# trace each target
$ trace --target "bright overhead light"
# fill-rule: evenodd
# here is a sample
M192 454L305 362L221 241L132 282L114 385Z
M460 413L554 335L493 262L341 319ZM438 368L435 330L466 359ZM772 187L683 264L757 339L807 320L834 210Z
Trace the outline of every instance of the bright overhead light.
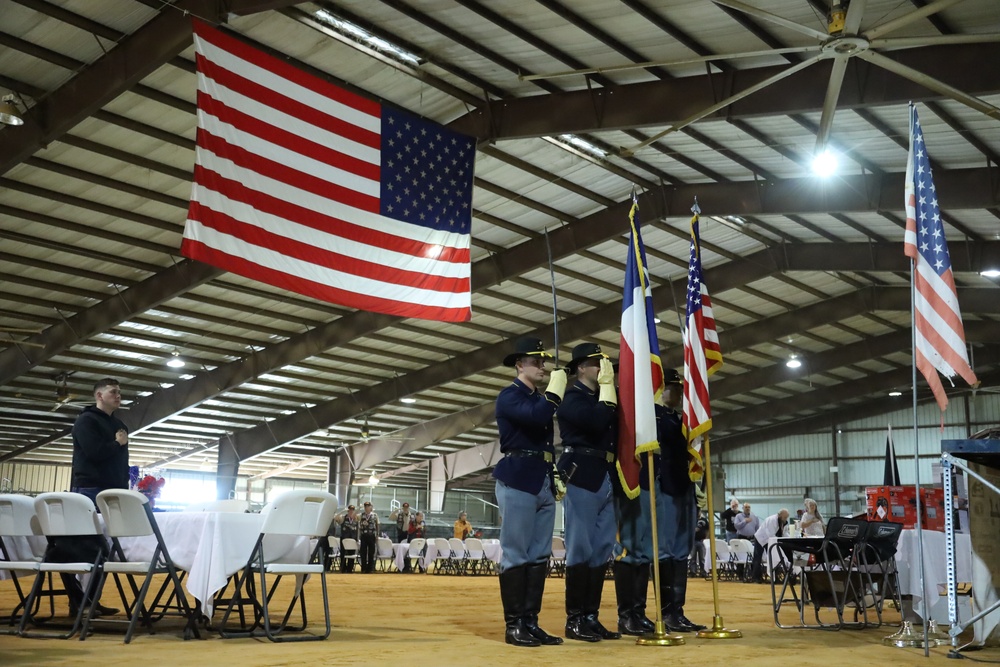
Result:
M785 364L789 368L795 369L801 367L802 363L795 355L792 355Z
M372 486L376 486L379 484L379 480L375 474L371 474L368 480L368 484Z
M828 150L825 150L815 156L812 163L812 170L815 175L825 178L832 176L836 172L839 161L836 154Z
M557 137L560 142L567 144L583 151L595 157L602 158L607 157L607 152L601 148L573 134L562 134Z
M168 360L166 365L172 368L180 368L184 367L185 363L180 357L179 351L175 348L172 353L172 357Z
M400 399L400 403L411 404L416 403L417 401L418 400L412 397L405 397Z
M893 390L895 391L890 391L888 395L891 397L898 397L902 396L902 392L897 390Z
M981 276L989 278L1000 278L1000 269L988 269L980 272Z
M654 324L659 324L661 323L661 319L657 317L654 317Z
M375 35L355 24L339 17L324 9L314 12L313 16L340 34L397 59L413 65L422 65L423 59L409 51Z

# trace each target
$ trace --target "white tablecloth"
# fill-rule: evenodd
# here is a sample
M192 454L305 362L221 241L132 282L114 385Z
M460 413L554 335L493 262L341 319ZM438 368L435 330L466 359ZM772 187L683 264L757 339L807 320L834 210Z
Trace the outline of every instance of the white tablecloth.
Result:
M917 552L916 530L904 530L900 536L896 556L901 593L913 596L913 611L919 615L922 599L926 596L931 617L940 623L948 624L947 597L939 594L946 591L947 580L945 536L943 532L927 530L922 530L924 570L924 583L923 592L920 591L919 576L919 566L915 557ZM955 538L955 559L957 582L972 582L972 553L970 534L956 533Z
M165 512L156 514L156 520L172 560L180 568L188 572L184 587L201 603L202 612L211 618L213 611L213 597L226 583L229 577L246 564L263 524L263 515L256 514L205 512ZM271 536L265 544L265 554L269 560L279 560L283 562L304 562L309 556L309 541L303 538L279 536ZM149 560L155 547L155 539L151 537L120 539L123 549L130 560Z
M497 564L499 564L502 557L502 550L498 539L488 539L483 541L484 553L486 558Z

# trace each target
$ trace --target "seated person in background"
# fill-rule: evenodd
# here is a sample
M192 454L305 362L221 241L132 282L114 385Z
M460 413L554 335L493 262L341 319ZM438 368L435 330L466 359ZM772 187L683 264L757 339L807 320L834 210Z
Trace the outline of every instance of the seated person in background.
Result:
M708 531L709 529L707 517L704 511L700 511L699 516L695 528L695 547L692 551L689 567L690 574L697 576L706 576L705 566L706 552L705 540L709 538Z
M464 540L468 537L472 536L473 530L471 524L467 519L467 512L461 511L454 525L454 538Z

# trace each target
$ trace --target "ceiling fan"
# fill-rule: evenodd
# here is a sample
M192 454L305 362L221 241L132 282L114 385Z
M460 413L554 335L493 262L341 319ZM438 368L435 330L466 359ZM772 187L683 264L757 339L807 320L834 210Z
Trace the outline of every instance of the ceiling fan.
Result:
M622 149L622 154L629 155L654 142L822 60L833 59L833 65L827 87L815 147L815 154L822 153L828 142L849 59L857 57L994 118L1000 120L1000 109L941 81L883 55L887 51L939 45L1000 42L1000 33L993 33L890 38L885 35L965 0L935 0L910 13L863 29L862 24L868 0L833 0L825 31L801 24L738 0L711 0L717 4L732 8L755 18L773 23L815 39L814 44L772 50L713 55L686 59L548 74L533 75L524 79L544 78L620 70L759 57L781 53L803 53L812 55L780 72L700 111L634 146Z
M72 392L68 386L67 378L77 371L61 371L52 377L55 384L54 396L50 398L32 397L24 395L19 392L12 396L0 398L0 401L36 405L47 405L53 402L50 410L54 412L66 406L83 407L87 404L73 402L78 396Z
M373 440L397 442L409 440L413 438L394 435L390 432L385 434L378 432L373 433L369 424L368 415L363 415L358 434L359 438L352 438L339 434L334 433L328 430L328 434L336 439L354 444L366 444Z

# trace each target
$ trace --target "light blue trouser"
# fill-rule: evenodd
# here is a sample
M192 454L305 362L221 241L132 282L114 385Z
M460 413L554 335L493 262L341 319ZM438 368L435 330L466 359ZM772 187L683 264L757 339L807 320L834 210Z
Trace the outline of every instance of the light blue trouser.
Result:
M651 563L652 557L652 534L650 518L649 492L641 489L639 498L631 500L621 497L615 497L615 511L619 532L619 541L615 548L615 555L623 554L620 559L624 563L634 565Z
M697 507L693 488L688 495L680 496L672 496L662 493L657 493L657 510L659 559L688 560L694 544L694 536L697 517Z
M501 517L500 542L502 551L501 564L501 571L527 564L546 563L550 557L555 518L555 503L550 484L546 483L538 494L532 494L514 489L497 480L495 489Z
M585 564L592 568L604 566L610 558L615 541L615 512L610 480L607 476L597 493L572 485L567 485L567 492L564 498L565 536L567 549L566 566Z

